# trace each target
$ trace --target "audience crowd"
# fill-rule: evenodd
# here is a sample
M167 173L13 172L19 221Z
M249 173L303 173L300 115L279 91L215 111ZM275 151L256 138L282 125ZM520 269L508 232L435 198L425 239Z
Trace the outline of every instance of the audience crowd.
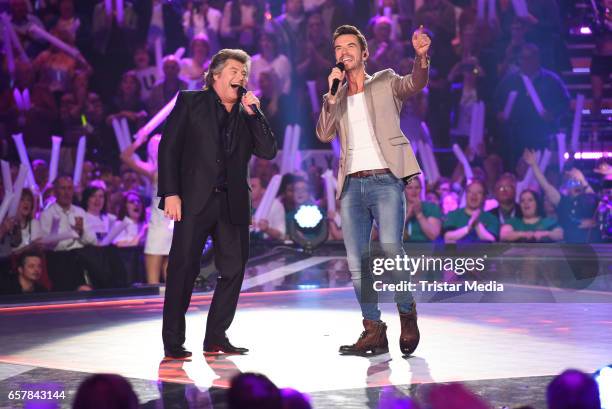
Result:
M382 409L490 409L494 407L485 398L476 394L460 383L423 385L416 394L411 389L411 395L418 395L419 399L414 399L392 387L382 388L374 393L377 397L369 393L368 407ZM291 388L278 388L266 375L250 372L234 375L224 396L228 409L309 409L313 407L309 396ZM81 383L72 406L75 409L114 409L125 408L130 409L139 407L136 394L127 380L119 375L109 374L97 374L89 377ZM601 409L601 404L598 383L591 375L574 369L568 369L553 378L546 388L546 409ZM197 395L203 393L198 390L195 394L179 393L186 390L177 385L173 390L172 397L175 401L169 402L170 395L162 397L163 407L180 407L187 408L214 407L211 401L206 399L198 400ZM532 409L531 406L516 406L509 402L510 406L503 406L503 408Z
M328 208L323 173L339 165L329 146L321 144L313 134L322 96L327 90L327 77L334 62L330 37L340 24L355 24L368 36L368 72L391 68L404 75L411 71L413 52L410 41L412 31L423 24L433 39L429 88L403 105L401 127L414 146L430 145L438 153L457 143L468 159L473 177L454 158L448 170L440 158L441 177L412 178L406 185L406 242L545 242L594 243L610 237L599 220L600 193L612 177L609 162L601 161L595 170L601 177L573 162L558 164L557 133L570 131L570 95L559 73L570 68L564 34L571 19L572 2L565 0L528 0L528 16L517 16L511 0L497 0L485 17L478 14L476 0L230 0L163 1L159 0L125 0L120 11L116 1L74 0L0 0L0 12L5 14L18 42L11 41L10 29L4 30L0 70L0 157L8 162L11 183L18 177L20 157L12 135L22 134L35 181L23 190L16 214L5 218L0 224L0 293L85 290L121 287L140 282L155 284L163 280L174 226L157 207L157 152L162 126L148 133L141 128L181 90L202 88L211 56L221 48L241 48L253 55L248 85L259 97L281 148L287 125L298 124L301 130L300 151L328 149L327 167L313 160L300 162L293 173L285 173L268 215L252 226L254 240L285 241L299 205L316 204L324 211L330 240L342 240L342 227L338 213ZM251 174L252 203L256 211L273 176L279 173L279 161L252 160ZM470 146L474 108L481 102L485 105L483 138L477 147ZM51 180L51 136L62 136L57 175ZM73 179L80 136L86 136L85 160L77 182ZM116 124L124 120L134 140L122 149L116 135ZM78 52L72 53L35 34L42 29ZM610 25L603 24L595 33L598 44L610 41ZM524 79L529 79L541 100L541 111L533 104ZM541 169L540 153L553 152L549 164ZM515 93L514 106L507 110L509 95ZM0 188L0 201L11 189ZM30 104L22 104L27 93Z

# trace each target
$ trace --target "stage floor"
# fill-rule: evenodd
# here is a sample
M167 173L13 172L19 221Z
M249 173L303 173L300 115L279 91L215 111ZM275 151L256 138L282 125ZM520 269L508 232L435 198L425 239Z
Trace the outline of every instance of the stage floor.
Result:
M314 257L295 261L246 279L235 320L228 334L233 343L251 348L249 355L206 358L201 354L206 315L211 295L194 295L187 317L187 348L195 353L189 362L164 361L160 335L163 298L157 297L0 308L0 407L21 407L22 402L8 400L9 391L23 389L25 384L53 385L65 391L66 397L61 406L68 407L80 382L91 373L117 373L129 378L143 407L224 407L224 390L234 374L253 370L265 374L280 387L291 387L309 393L316 408L376 408L382 396L389 393L427 399L427 388L433 383L462 381L497 407L529 404L536 408L545 408L545 388L551 377L570 367L590 372L612 362L612 297L600 293L598 303L419 303L418 308L422 340L414 356L404 358L398 348L399 320L394 304L382 304L383 319L389 327L390 353L374 357L339 356L338 345L354 342L362 329L360 315L353 291L345 278L338 278L330 288L266 291L266 285L297 273L313 274L312 266L338 262L332 257Z

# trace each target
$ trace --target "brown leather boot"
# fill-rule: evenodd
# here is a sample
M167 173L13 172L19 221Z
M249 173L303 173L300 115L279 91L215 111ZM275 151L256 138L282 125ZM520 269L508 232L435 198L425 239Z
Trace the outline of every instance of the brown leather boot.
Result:
M401 331L399 343L401 352L405 355L411 355L416 349L420 340L420 334L417 322L417 317L416 304L412 303L412 311L409 313L403 313L398 309L400 317Z
M388 342L386 334L387 327L384 322L365 319L363 321L364 330L355 344L351 345L344 345L340 347L339 352L344 355L369 355L367 354L376 355L386 353L388 352Z

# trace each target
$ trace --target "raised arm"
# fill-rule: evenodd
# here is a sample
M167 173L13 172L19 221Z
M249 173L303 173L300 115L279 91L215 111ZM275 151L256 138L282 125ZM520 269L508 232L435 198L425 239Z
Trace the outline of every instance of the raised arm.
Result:
M340 114L339 107L337 103L337 94L332 96L331 90L334 80L338 80L341 84L345 77L345 72L336 67L334 67L328 77L328 83L329 91L324 97L323 104L316 127L316 135L319 140L327 143L332 141L336 135L337 131L337 125L339 121Z
M247 123L250 131L253 137L253 154L258 157L263 159L270 160L276 156L278 150L276 140L265 115L256 115L250 107L255 104L259 110L260 104L259 99L254 95L252 91L248 91L242 98L242 103L248 115Z
M149 162L145 162L139 159L135 154L136 151L147 139L146 135L139 135L135 141L123 151L121 153L120 157L123 163L138 173L149 178L152 182L154 179L154 174L156 170Z
M556 206L560 203L561 196L559 192L553 185L549 183L544 175L539 168L537 161L536 155L534 151L526 149L523 155L523 158L527 164L529 164L532 170L534 176L544 191L546 195L551 201L554 206Z
M429 77L429 61L427 55L431 42L430 37L426 34L425 30L422 26L414 32L412 38L412 43L416 54L412 74L401 76L395 74L392 83L394 95L400 99L404 100L422 90L427 85Z

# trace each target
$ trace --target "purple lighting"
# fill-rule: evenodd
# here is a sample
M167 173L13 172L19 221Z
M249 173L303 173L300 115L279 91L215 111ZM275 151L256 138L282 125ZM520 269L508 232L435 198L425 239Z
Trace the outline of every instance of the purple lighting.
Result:
M574 159L599 159L605 157L612 157L612 152L582 151L584 152L575 152L574 155ZM569 159L570 155L571 154L567 152L563 155L565 159Z
M580 34L585 35L591 35L592 33L591 28L587 26L584 26L580 27Z

